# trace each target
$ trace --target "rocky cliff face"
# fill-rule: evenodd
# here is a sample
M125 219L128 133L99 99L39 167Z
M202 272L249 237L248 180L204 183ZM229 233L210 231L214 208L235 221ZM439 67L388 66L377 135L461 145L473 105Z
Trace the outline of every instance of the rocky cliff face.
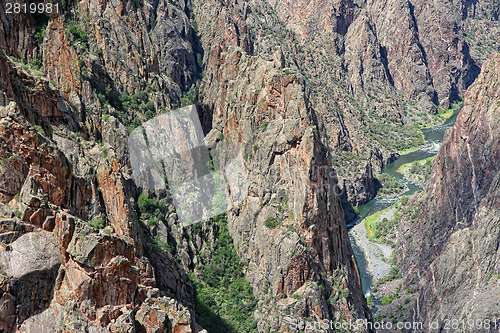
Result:
M47 18L46 27L27 15L24 36L14 28L18 23L15 17L3 22L0 40L8 53L1 56L2 136L2 241L0 267L2 275L1 314L2 331L36 332L43 330L69 332L83 330L109 332L197 332L203 330L194 319L194 292L185 272L196 267L209 249L203 243L214 243L218 234L213 227L202 227L210 235L201 237L194 231L185 232L178 224L171 201L165 191L154 194L167 202L161 213L170 214L158 223L141 226L136 201L139 191L131 180L126 125L130 128L153 115L182 102L181 98L191 85L201 64L195 60L197 42L187 16L192 10L215 19L199 24L208 27L210 21L229 28L223 35L217 30L203 34L205 43L218 42L205 53L206 69L199 102L204 120L210 123L211 136L238 144L245 154L251 195L238 209L230 213L228 226L254 292L261 300L256 314L259 329L288 330L284 314L313 318L352 319L369 317L352 251L347 237L343 211L334 190L337 179L318 131L318 123L306 97L300 76L285 71L283 53L268 59L251 56L253 49L249 30L240 18L231 4L219 5L212 14L202 3L189 10L184 2L143 3L82 1L65 7L65 15ZM157 244L175 250L176 259ZM278 222L273 229L268 221Z
M116 41L115 48L128 46L140 54L146 50L145 45L165 45L142 31L134 35L135 24L122 14L127 10L144 18L145 14L126 1L116 8L115 2L89 3L81 2L64 16L51 18L46 26L44 44L34 38L38 23L31 17L8 16L1 26L0 42L7 55L0 55L1 174L0 251L0 332L162 332L166 331L198 332L203 330L194 320L193 288L185 273L170 254L146 239L138 223L134 198L137 190L131 179L127 148L128 133L125 127L129 114L123 113L123 106L112 97L125 86L136 92L147 84L165 86L165 91L154 94L155 102L165 100L170 88L191 84L196 65L190 43L182 40L190 38L189 32L178 32L179 39L171 38L169 52L151 51L151 64L142 56L129 57L131 49L120 51L105 43ZM101 39L90 31L116 33L115 28L107 30L100 26L104 21L111 25L115 23L123 29L116 39L107 36ZM157 22L156 29L172 29L174 23L167 18L169 10L160 10L163 15ZM153 62L156 52L172 60L179 68L161 61L171 72ZM43 54L43 73L37 72L36 60ZM74 21L84 20L83 28L75 28ZM181 9L174 8L169 14L183 13ZM120 120L112 116L100 117L107 112L116 115ZM94 56L90 54L89 46L96 47ZM160 33L159 40L170 33ZM101 90L96 86L96 82L103 85ZM154 79L146 74L153 71ZM19 53L24 59L16 59Z
M464 319L498 320L500 309L496 296L500 289L498 258L499 191L500 179L499 167L500 151L499 143L500 87L500 54L494 54L491 59L485 62L478 78L465 94L464 106L453 129L448 132L443 145L435 160L430 180L424 192L411 198L410 203L415 206L416 212L407 216L400 221L398 250L406 284L419 286L420 294L415 310L416 317L424 321L426 325L438 319L440 330L445 323L444 319ZM474 331L491 331L483 327ZM461 327L456 331L471 331Z
M213 110L212 132L222 133L223 139L240 145L246 160L249 197L243 201L240 208L230 213L228 227L237 245L237 251L248 267L246 277L254 287L254 293L263 299L258 306L259 330L284 330L286 325L280 313L317 318L338 318L342 315L349 319L364 318L368 315L363 307L364 299L356 266L346 232L345 223L339 197L335 195L336 178L335 171L329 167L327 151L319 141L315 119L303 95L303 89L297 78L283 70L282 55L278 52L272 60L248 57L240 49L230 49L223 53L215 47L211 50L206 77L211 86L201 87L204 94L203 105ZM217 94L216 91L234 91L234 95ZM349 296L345 299L339 298L342 291L349 291ZM238 76L245 76L245 81L237 80ZM232 109L227 108L229 103L234 103ZM276 225L270 225L269 221L274 221Z
M23 68L11 63L2 54L1 58L2 90L10 103L0 107L2 118L0 125L1 137L1 217L0 270L1 274L0 329L5 332L39 332L43 331L72 332L90 331L103 332L133 332L137 329L149 332L169 329L188 332L201 330L194 320L192 309L193 287L169 253L163 250L161 270L159 261L152 262L147 258L153 256L147 251L162 251L152 245L147 246L137 223L131 199L133 189L127 181L127 173L119 169L120 151L107 145L99 147L94 141L82 139L89 134L82 129L83 135L73 130L83 127L76 112L46 80L32 78ZM119 136L123 125L119 125L112 139L119 141L127 136ZM108 126L117 121L111 117L103 126ZM75 122L64 124L65 118Z
M413 144L418 145L418 134L413 127L416 123L429 123L429 113L436 113L437 105L447 107L451 101L460 97L478 74L478 68L470 56L461 28L462 17L460 7L443 2L367 1L256 1L250 2L243 14L248 24L255 33L255 52L267 54L280 45L283 49L288 60L287 67L297 68L304 76L310 90L309 97L311 104L320 115L320 127L329 147L333 152L335 166L339 173L344 199L354 205L368 201L376 194L374 177L381 172L382 165L394 158L396 149L401 149Z
M341 200L356 205L376 196L376 175L396 154L396 150L420 143L417 127L429 121L436 108L463 94L478 72L461 32L464 17L498 20L497 10L485 1L456 7L443 2L365 1L284 1L84 0L64 2L62 16L5 15L5 7L0 3L0 43L2 50L0 57L0 332L54 332L202 332L194 314L213 330L237 331L221 309L231 303L218 294L215 301L193 288L213 287L207 276L228 252L236 267L231 275L246 298L231 310L255 313L256 325L251 319L246 329L290 331L284 316L339 320L369 318L355 262L347 236ZM206 221L199 227L184 228L180 223L168 188L146 190L133 180L127 141L128 133L145 121L176 107L196 103L211 149L231 145L241 151L247 173L249 197L227 214L227 221ZM463 189L474 200L463 200L460 208L442 210L465 220L477 214L484 192ZM494 183L489 173L482 178L474 170L471 180ZM426 250L421 263L430 261L437 250ZM451 228L441 228L447 238ZM487 172L497 170L488 163Z
M497 39L491 38L489 36L497 35L500 31L500 25L499 21L500 9L497 2L493 1L463 1L456 4L461 9L462 17L462 24L464 32L464 36L471 49L471 54L473 58L477 63L481 64L488 59L491 52L500 51L500 45Z
M299 317L345 319L365 318L369 317L361 290L359 275L346 232L336 173L331 167L329 152L320 135L317 117L308 100L300 73L287 67L287 60L280 49L267 57L249 55L254 46L246 41L247 24L241 18L248 9L246 5L225 8L215 2L203 2L193 11L205 45L213 45L206 52L206 68L200 91L203 96L199 101L204 114L210 114L211 130L207 137L217 138L215 146L230 142L242 151L248 173L249 195L236 210L228 214L228 228L234 239L239 256L247 266L246 277L254 288L254 294L261 299L257 307L256 317L259 321L259 331L273 330L284 331L290 330L282 314L286 313ZM229 34L213 35L213 27L218 27ZM233 37L233 30L243 31L238 39ZM230 23L226 15L232 13Z

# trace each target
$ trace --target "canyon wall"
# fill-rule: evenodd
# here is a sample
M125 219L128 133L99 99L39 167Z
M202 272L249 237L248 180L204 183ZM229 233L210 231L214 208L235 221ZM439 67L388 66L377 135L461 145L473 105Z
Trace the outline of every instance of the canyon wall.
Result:
M477 64L486 60L481 42L494 49L496 36L483 33L478 41L471 37L477 26L495 26L499 16L493 1L459 1L452 4L442 1L285 1L84 0L64 2L61 16L6 15L4 5L0 3L0 135L0 332L204 332L195 317L200 297L191 281L202 278L199 267L210 264L224 228L210 220L187 229L180 223L168 188L146 189L134 181L127 144L129 133L144 122L183 105L196 104L209 149L231 147L230 154L241 152L246 173L248 197L227 213L228 237L256 303L256 330L292 331L286 316L339 321L370 317L347 233L343 204L358 205L375 197L382 165L396 158L398 150L418 145L421 139L417 128L434 120L431 115L462 96L478 74ZM493 259L483 260L479 270L472 269L472 262L496 256L494 225L497 221L498 157L498 56L483 65L483 73L465 95L465 106L436 163L428 190L410 202L421 205L419 223L409 218L401 224L399 254L408 285L423 283L417 314L426 321L445 316L445 312L463 308L488 317L479 297L466 304L455 301L465 295L465 285L488 299L496 290L491 280L499 269ZM456 275L442 268L456 254ZM223 322L225 314L204 310ZM436 305L446 295L455 295L441 306ZM469 41L475 48L470 56Z
M500 309L497 296L500 289L498 250L499 239L500 175L499 169L500 149L500 54L496 53L483 64L481 74L465 94L463 107L453 128L446 133L445 140L435 160L431 176L425 191L412 197L409 203L413 208L412 213L402 218L399 225L398 254L406 285L419 290L420 295L415 307L416 317L427 324L438 319L442 330L445 319L470 320L498 320ZM486 327L473 329L477 332L491 332ZM471 331L461 326L457 331Z
M2 245L0 249L2 330L23 332L56 331L135 332L198 332L204 330L194 321L195 291L186 273L200 262L200 236L191 231L193 241L185 239L185 231L179 224L167 192L148 193L164 199L162 211L170 215L155 226L141 219L136 201L143 189L134 184L127 146L128 130L153 116L181 104L202 66L206 68L196 98L203 123L216 145L235 142L245 156L250 195L239 207L228 214L228 228L255 296L260 300L255 314L259 330L289 330L284 315L337 320L369 318L356 265L348 239L340 199L335 193L337 180L329 152L322 142L315 113L310 106L300 74L286 71L284 55L280 51L267 58L252 55L253 45L244 21L233 15L231 3L208 7L201 3L189 9L183 1L138 4L133 1L80 1L65 7L65 14L48 19L43 37L34 37L40 29L37 21L26 14L26 34L19 36L16 19L3 21L0 42L9 46L1 57L2 125ZM224 29L201 33L202 50L187 15L211 17L198 25L206 27L212 22ZM204 228L210 235L201 237L213 242L217 234L212 227ZM175 248L176 257L163 248L162 243ZM279 223L274 227L268 226L270 220Z

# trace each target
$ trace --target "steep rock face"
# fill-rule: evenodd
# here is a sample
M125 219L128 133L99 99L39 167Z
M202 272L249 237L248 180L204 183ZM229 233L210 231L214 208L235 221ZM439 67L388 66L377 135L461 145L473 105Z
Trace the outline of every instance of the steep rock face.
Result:
M337 45L337 50L346 50L346 64L353 88L357 90L365 88L363 82L367 82L366 88L388 83L392 84L410 100L418 100L422 91L433 102L435 90L440 101L449 99L462 94L477 74L477 68L470 57L459 28L461 13L457 7L440 1L431 3L426 1L417 1L410 3L398 0L385 2L371 1L359 3L348 1L329 2L287 1L283 2L269 1L288 28L295 32L298 40L305 44L310 43L310 39L326 38L324 42L329 41ZM344 38L339 38L335 34L340 34Z
M491 52L500 51L500 41L496 38L491 38L491 36L497 36L500 32L500 24L499 20L500 14L500 8L495 0L483 0L479 1L460 1L453 3L461 8L462 18L462 24L464 32L464 36L471 49L471 54L474 60L479 64L481 64L488 59Z
M73 93L77 96L81 96L82 90L82 83L80 75L81 70L77 51L71 47L65 30L63 17L59 16L51 20L47 27L46 34L46 39L48 42L44 50L45 52L43 57L44 65L44 71L48 78L54 81L57 85L61 87L66 99L70 100Z
M1 323L6 330L37 332L48 326L51 331L199 331L191 312L193 288L172 256L145 239L137 223L134 199L139 194L132 181L126 146L127 128L135 125L179 104L201 68L201 53L187 17L193 14L199 24L205 50L206 77L199 97L205 124L220 146L227 140L243 150L250 179L250 198L229 215L229 226L256 294L263 297L256 315L261 329L287 329L282 315L288 313L303 317L356 319L366 316L358 275L346 234L337 186L347 202L363 203L375 195L373 170L380 172L383 164L395 156L394 147L378 143L383 139L373 136L373 114L392 130L378 132L411 140L415 135L394 135L393 129L412 124L407 119L422 110L433 110L432 102L436 91L444 95L462 91L470 71L467 55L458 49L461 40L452 26L456 16L428 21L448 11L420 5L418 19L431 26L425 35L429 40L437 30L446 29L452 39L431 48L433 66L431 71L417 33L413 5L394 1L380 8L374 3L290 1L194 1L191 8L183 1L85 1L72 2L65 15L49 19L43 42L34 37L41 25L29 15L10 16L0 24L0 44L10 57L22 55L22 61L0 56L0 99L3 136L0 198L2 255L11 259L10 251L28 237L40 238L36 256L60 261L45 267L33 266L21 276L14 275L10 259L2 262ZM197 251L203 242L199 234L187 240L170 205L166 210L168 222L145 226L153 236L179 245L177 260L190 269L198 263ZM31 301L21 291L30 283L43 297ZM41 58L46 79L25 63ZM399 98L398 93L418 103L418 108L404 109L410 105ZM60 253L48 255L55 234ZM438 88L432 85L440 68L445 72ZM209 244L216 235L211 228L204 228ZM339 181L331 167L333 160L343 179ZM394 10L385 17L380 14L390 5ZM439 61L450 55L453 65ZM157 196L168 197L168 191L156 191ZM406 36L398 45L396 35ZM408 57L417 62L401 64ZM329 155L327 147L338 149Z
M387 56L387 67L391 79L397 90L402 92L405 98L409 99L420 100L421 103L428 103L434 101L434 96L435 92L430 73L427 67L426 56L419 40L418 27L413 15L413 9L408 2L398 0L394 1L391 0L387 1L372 1L368 3L379 38L381 49ZM426 106L431 109L431 104Z
M132 122L136 126L144 119L180 103L181 92L190 89L200 65L193 50L193 31L185 13L186 1L112 1L95 1L80 1L62 6L65 14L41 19L28 14L4 16L5 7L0 9L6 20L2 20L0 35L0 44L5 45L6 55L20 57L27 63L38 62L43 65L42 71L57 87L65 98L77 111L83 121L90 109L101 114L112 114L128 127ZM135 98L138 105L119 97L123 94L131 96L140 92L144 95L139 99ZM140 105L141 99L144 104L150 100L153 105ZM94 104L103 108L94 109L89 107ZM153 113L144 116L147 110Z
M282 314L314 318L351 319L368 317L357 268L347 236L336 174L331 167L330 156L319 135L318 120L305 94L300 74L287 68L287 61L281 50L266 56L251 56L236 46L242 43L231 35L213 36L212 27L228 24L227 32L236 25L241 32L247 29L241 18L249 14L246 5L233 5L230 1L227 7L215 2L205 2L193 12L200 28L203 45L212 45L205 53L206 70L200 90L202 115L210 120L208 137L216 138L216 146L223 146L229 143L241 150L247 172L248 196L237 208L228 214L228 229L234 239L239 256L247 266L246 277L254 288L254 295L265 298L259 304L255 315L259 323L259 330L290 330ZM207 12L202 10L203 6L210 6L211 12L220 14L207 16ZM227 22L227 12L233 13L231 22Z
M2 166L2 203L8 203L13 200L26 222L35 219L40 223L44 221L46 216L50 216L54 214L49 206L45 209L38 209L34 210L28 206L40 206L40 201L44 201L46 205L63 206L73 210L86 219L88 215L85 210L90 201L90 187L81 179L77 179L71 175L70 166L63 154L54 147L32 127L28 130L29 124L21 114L14 115L17 109L15 103L11 103L5 112L10 112L2 120L2 158L4 162ZM43 193L35 199L31 193L39 191ZM19 197L15 198L17 193Z
M9 55L18 55L19 52L30 60L36 58L41 51L40 49L36 48L33 38L33 28L36 23L33 17L22 13L17 15L6 15L5 11L6 9L5 5L3 2L0 6L0 12L2 16L2 23L0 26L0 45L5 52Z
M201 90L204 96L200 103L205 111L213 114L211 127L220 145L227 141L239 147L245 159L249 195L236 210L228 214L228 228L234 239L239 256L247 265L246 277L254 288L254 295L266 298L259 303L256 315L259 321L259 330L290 330L283 318L284 313L315 318L338 318L342 315L349 319L364 318L368 315L363 305L365 301L361 291L359 276L347 235L339 198L334 192L337 182L335 171L329 166L328 152L318 138L315 115L309 107L299 80L284 70L283 53L277 52L271 60L248 56L239 48L229 47L225 52L217 44L210 49L205 77ZM348 292L348 298L339 297L344 289ZM301 301L290 296L298 294ZM276 226L269 225L270 221L276 221Z
M445 1L432 2L424 1L414 1L410 6L414 16L426 61L439 102L450 100L462 95L478 74L479 69L474 63L470 57L468 50L468 46L465 42L462 33L459 29L460 23L460 14L456 7Z
M145 238L137 222L135 198L138 190L132 180L127 147L128 131L122 123L129 126L179 103L182 92L191 86L198 68L193 50L192 29L185 13L185 1L136 2L132 1L80 1L65 6L65 15L50 18L47 22L39 22L29 15L8 16L1 24L0 44L9 46L3 49L10 57L0 56L0 95L2 123L2 217L1 239L3 247L1 306L2 328L8 332L16 329L23 332L57 331L136 332L198 332L203 330L194 320L193 288L186 275L170 254ZM10 267L12 260L7 254L16 241L30 234L43 235L43 239L57 235L58 252L53 253L61 257L54 267L29 269L22 277L13 276ZM24 289L41 297L32 301L18 291ZM30 61L42 59L42 73ZM35 37L35 31L45 30L45 38ZM41 251L40 257L48 255L46 251ZM182 237L181 229L175 236Z
M130 183L129 167L118 163L126 158L123 148L126 135L112 116L103 123L103 127L118 127L117 134L105 133L105 145L97 145L90 136L79 119L78 113L46 79L32 77L29 72L0 55L1 89L8 105L0 107L1 155L0 278L0 319L1 330L7 332L78 332L85 330L100 332L117 332L141 330L147 332L198 332L202 330L196 323L192 314L193 287L170 254L153 244L147 245L137 221L131 198L134 188ZM161 257L162 265L149 263L153 252ZM120 143L116 149L110 143Z
M58 332L95 331L197 332L202 330L192 316L193 288L182 270L170 254L146 239L138 226L134 199L138 193L131 179L124 123L151 117L144 110L158 112L179 102L180 91L190 88L198 65L194 59L192 30L187 19L185 1L80 1L67 6L65 15L49 19L43 41L34 37L38 25L27 15L26 41L7 51L9 55L24 54L21 60L0 55L2 118L2 198L1 296L2 327L5 331L36 332L45 329ZM301 317L357 319L368 316L356 266L348 240L339 199L333 193L337 180L317 131L317 119L308 104L300 78L283 70L285 61L282 54L277 53L274 60L247 56L254 51L244 16L234 15L246 6L229 2L211 7L198 6L207 18L203 25L219 28L205 34L212 48L207 56L207 78L201 87L206 97L201 103L213 128L243 149L252 181L249 191L252 195L230 218L229 226L243 260L251 267L247 275L258 295L267 298L258 314L261 328L287 329L283 316L288 311ZM15 269L11 250L23 245L27 238L37 239L32 258L47 258L47 266L27 265L24 271ZM16 21L10 18L2 23L2 45L18 35L12 28ZM268 216L281 222L274 230L280 255L275 254L266 224ZM178 259L186 266L194 266L198 259L187 250L178 251ZM182 245L183 232L176 224L175 213L169 212L176 241ZM24 63L37 59L42 55L43 73ZM245 108L229 110L235 93ZM243 244L253 220L248 244ZM157 235L168 235L171 230L162 229ZM28 291L41 296L29 300ZM300 301L290 296L296 293L303 297ZM276 136L276 142L260 142ZM265 310L273 311L274 316L266 317Z
M363 204L375 196L376 175L382 173L382 165L391 161L395 156L395 150L403 148L411 142L416 145L420 137L413 127L414 123L429 123L429 113L437 113L436 103L447 107L452 99L459 98L478 73L478 69L468 52L461 30L461 16L459 8L443 2L367 1L358 2L348 1L274 1L252 0L244 11L240 11L254 35L255 52L269 57L278 47L282 47L286 60L285 67L295 68L304 76L310 102L319 115L318 119L322 140L333 151L334 163L339 176L343 198L353 205ZM370 168L375 172L368 178L366 168Z
M448 132L444 143L435 160L430 180L424 193L413 197L409 202L416 204L420 213L402 219L399 228L399 244L398 248L400 263L406 276L406 285L419 285L420 295L415 312L427 325L436 319L440 319L440 329L444 324L443 319L497 319L500 312L496 295L500 291L498 251L499 235L498 229L500 182L499 164L500 158L500 54L494 54L490 60L484 63L481 74L465 94L464 106L453 129Z
M170 80L174 82L183 90L191 85L196 69L196 64L192 49L192 30L184 13L185 1L145 1L143 6L135 5L133 1L121 1L115 2L103 0L101 1L82 1L78 3L78 10L79 14L88 18L85 27L94 33L102 64L120 91L143 85L141 76L147 79L149 74L162 74L157 78L164 85L168 85L172 89Z

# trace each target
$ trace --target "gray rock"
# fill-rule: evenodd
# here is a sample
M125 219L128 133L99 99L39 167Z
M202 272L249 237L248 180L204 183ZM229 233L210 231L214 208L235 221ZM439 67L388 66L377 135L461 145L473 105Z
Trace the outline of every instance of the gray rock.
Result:
M62 258L59 252L57 237L52 233L39 231L41 232L31 232L22 236L11 244L8 252L0 247L0 267L6 274L15 278L19 278L23 276L37 271L46 270L50 270L59 265Z

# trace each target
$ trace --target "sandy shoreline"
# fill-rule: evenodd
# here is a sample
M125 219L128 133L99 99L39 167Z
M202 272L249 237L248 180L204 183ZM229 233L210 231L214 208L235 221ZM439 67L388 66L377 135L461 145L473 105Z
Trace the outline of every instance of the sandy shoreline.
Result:
M380 279L389 274L391 267L389 263L383 261L382 258L385 258L388 262L393 250L389 245L374 243L368 239L366 230L363 221L362 221L350 230L350 234L354 237L356 244L364 254L368 262L367 270L372 275L374 279Z

